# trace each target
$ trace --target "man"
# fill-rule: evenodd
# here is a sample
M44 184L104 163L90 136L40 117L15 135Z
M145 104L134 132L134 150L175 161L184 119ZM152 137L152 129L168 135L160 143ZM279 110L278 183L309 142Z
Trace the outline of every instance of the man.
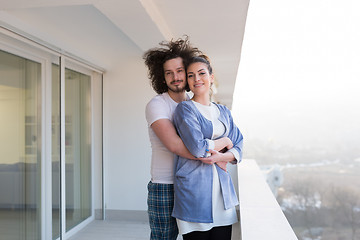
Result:
M171 217L174 203L174 190L173 186L174 172L174 154L189 159L195 159L195 157L190 153L177 133L173 123L173 114L178 103L190 99L186 93L189 89L186 78L186 62L193 57L203 54L198 49L191 46L187 38L174 41L164 42L160 43L161 47L148 50L144 55L145 64L148 68L148 74L153 88L158 95L151 99L146 108L145 113L148 124L149 136L152 148L151 171L151 180L148 185L148 210L151 233L150 240L175 240L178 234L178 230L175 218ZM223 163L222 168L226 168L226 162L221 162L224 158L223 154L209 148L210 157L196 159L208 164L219 164ZM219 141L229 140L222 137Z
M153 98L146 106L146 117L149 128L149 135L152 149L151 170L151 180L148 185L148 210L151 233L150 239L158 240L162 239L167 240L176 240L178 232L175 218L171 217L174 201L173 183L174 173L174 154L180 155L192 159L194 158L187 149L178 135L172 122L174 110L179 102L190 99L186 93L188 89L186 78L185 61L190 58L201 53L198 49L191 46L187 38L174 41L164 42L160 43L161 47L151 49L144 54L144 59L149 71L149 77L151 81L151 85L158 95Z

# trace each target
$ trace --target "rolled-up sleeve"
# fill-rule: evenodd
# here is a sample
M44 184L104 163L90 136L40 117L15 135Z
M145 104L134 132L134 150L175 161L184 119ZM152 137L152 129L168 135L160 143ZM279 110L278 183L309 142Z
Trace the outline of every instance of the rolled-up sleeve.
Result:
M236 160L236 162L234 161L233 163L238 163L242 160L243 144L243 136L239 129L234 122L230 111L229 109L225 107L226 114L228 114L229 122L229 134L228 136L230 140L231 140L233 144L233 148L229 150L229 151L233 153Z

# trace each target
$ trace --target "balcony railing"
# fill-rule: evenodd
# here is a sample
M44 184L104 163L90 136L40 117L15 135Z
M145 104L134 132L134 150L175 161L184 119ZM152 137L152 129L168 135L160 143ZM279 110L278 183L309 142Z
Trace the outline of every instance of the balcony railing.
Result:
M238 166L238 181L240 205L240 222L241 240L259 240L266 239L270 240L274 239L279 240L297 240L296 236L269 187L258 165L254 160L244 159Z

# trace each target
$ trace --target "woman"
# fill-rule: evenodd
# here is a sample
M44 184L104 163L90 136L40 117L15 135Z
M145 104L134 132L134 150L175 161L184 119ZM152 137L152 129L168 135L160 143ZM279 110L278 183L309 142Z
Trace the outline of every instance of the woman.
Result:
M210 63L206 56L201 56L190 59L187 68L187 76L190 89L194 94L191 100L180 103L177 107L174 114L174 124L185 145L194 156L198 158L206 157L211 153L216 154L211 159L222 159L213 164L207 164L201 161L187 159L177 156L174 184L175 196L173 215L177 220L179 231L184 240L195 239L231 239L232 224L238 221L235 208L238 201L231 178L225 167L227 162L237 163L241 160L243 137L241 133L234 123L230 111L225 106L210 102L211 85L215 82ZM215 139L228 139L232 141L219 141Z

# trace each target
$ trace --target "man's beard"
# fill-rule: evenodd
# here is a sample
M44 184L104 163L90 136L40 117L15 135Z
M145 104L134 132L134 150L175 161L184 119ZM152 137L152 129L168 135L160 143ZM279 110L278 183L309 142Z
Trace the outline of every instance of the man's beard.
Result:
M186 88L186 85L181 87L179 86L175 86L171 85L169 86L168 84L168 90L173 92L176 93L184 92Z
M176 93L184 92L185 91L185 87L181 87L175 86L177 87L170 87L172 88L168 87L168 90L173 92Z

